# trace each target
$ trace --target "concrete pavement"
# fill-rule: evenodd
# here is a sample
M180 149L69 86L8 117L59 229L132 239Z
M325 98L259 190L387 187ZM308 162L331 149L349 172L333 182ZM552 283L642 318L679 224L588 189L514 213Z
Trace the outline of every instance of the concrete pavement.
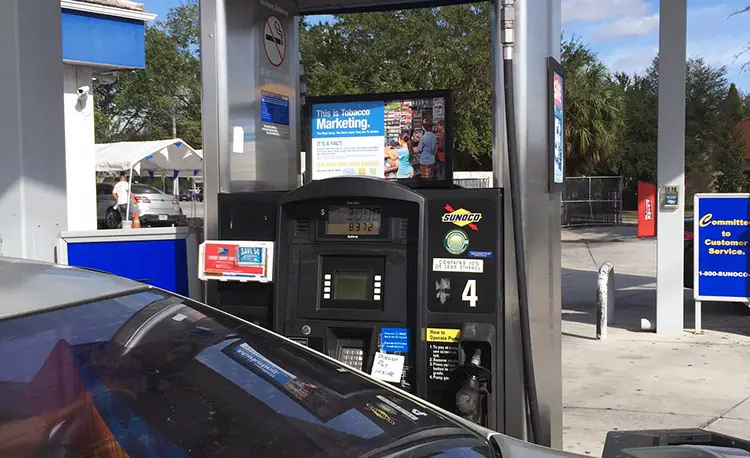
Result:
M640 330L640 318L655 320L656 252L655 240L637 240L634 227L563 230L562 262L563 268L563 368L564 446L566 450L599 456L607 433L612 430L700 427L742 437L750 437L750 309L740 304L703 304L703 336L688 332L675 336L662 336ZM595 287L598 267L608 259L615 265L615 324L610 328L608 341L595 341ZM686 327L693 327L692 291L685 290Z

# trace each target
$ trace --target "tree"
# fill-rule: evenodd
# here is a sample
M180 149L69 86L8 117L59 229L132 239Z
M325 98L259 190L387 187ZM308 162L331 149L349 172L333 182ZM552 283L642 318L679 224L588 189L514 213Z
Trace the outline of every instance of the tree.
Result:
M630 76L622 74L614 75L623 93L624 117L625 127L622 134L621 145L616 154L611 154L606 161L609 168L614 174L621 175L633 182L641 181L650 182L656 182L656 161L658 112L657 114L658 95L657 78L654 74L656 66L651 66L644 75L637 75Z
M717 178L717 187L720 192L739 192L747 189L747 179L744 169L745 143L744 138L737 127L744 118L744 110L743 103L735 84L731 84L723 104L722 117L723 129L718 140L717 169L721 171Z
M201 148L201 104L200 60L195 48L199 41L197 0L192 0L171 10L165 22L160 22L146 28L146 69L119 73L117 81L110 85L99 85L95 92L95 129L97 142L134 141L180 137L195 148Z
M607 68L590 49L577 38L573 37L562 41L561 62L564 67L566 76L566 102L565 113L566 165L568 174L590 174L596 170L607 156L616 154L621 146L621 138L625 125L622 87L610 75Z
M353 94L371 92L389 92L446 89L453 90L454 114L454 150L457 154L459 167L491 167L492 137L492 88L490 4L482 3L437 8L335 16L333 23L323 23L312 26L302 22L300 33L300 45L309 95Z
M730 103L727 95L730 89L726 79L726 69L722 67L713 67L699 58L686 61L686 100L685 151L686 201L690 202L693 193L711 190L718 177L723 177L723 188L735 188L743 185L742 179L732 175L736 172L743 170L743 163L737 159L733 137L736 133L736 122L729 123L726 113L730 104L736 117L738 103L735 97ZM624 90L626 127L622 139L622 154L610 156L610 162L613 172L637 180L656 182L656 169L658 130L658 56L643 75L616 75L616 79Z

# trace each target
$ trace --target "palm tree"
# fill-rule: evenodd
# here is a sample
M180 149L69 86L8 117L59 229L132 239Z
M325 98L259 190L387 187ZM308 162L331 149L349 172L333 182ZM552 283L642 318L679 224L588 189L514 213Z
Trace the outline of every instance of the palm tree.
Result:
M583 173L591 173L602 160L605 155L616 150L620 145L621 134L624 128L624 106L621 86L612 78L607 68L590 49L579 40L574 37L562 42L562 64L565 70L565 130L567 174L572 175Z

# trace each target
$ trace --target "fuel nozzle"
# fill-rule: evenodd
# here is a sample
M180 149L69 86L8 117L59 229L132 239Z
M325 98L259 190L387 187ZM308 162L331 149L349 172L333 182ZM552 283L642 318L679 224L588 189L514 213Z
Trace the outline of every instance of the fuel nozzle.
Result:
M481 349L476 349L471 359L471 364L477 366L481 366Z
M478 423L480 410L479 407L480 381L476 371L467 371L468 377L459 390L456 395L456 405L458 414L467 420ZM470 361L470 366L481 367L481 350L476 348Z

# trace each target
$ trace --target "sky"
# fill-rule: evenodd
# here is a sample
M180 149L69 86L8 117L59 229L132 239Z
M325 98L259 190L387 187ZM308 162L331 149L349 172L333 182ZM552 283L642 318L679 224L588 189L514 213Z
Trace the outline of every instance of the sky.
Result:
M563 28L566 36L574 35L590 45L612 71L641 72L650 64L658 49L659 0L562 0ZM750 60L750 55L736 57L750 41L750 13L731 17L732 13L750 4L750 0L688 0L688 47L687 52L689 57L703 57L709 64L727 66L729 82L735 82L742 91L750 92L750 69L742 70L742 63ZM144 3L147 11L158 15L157 20L164 18L169 9L180 5L183 0L139 0ZM310 18L311 22L331 20L325 17Z

